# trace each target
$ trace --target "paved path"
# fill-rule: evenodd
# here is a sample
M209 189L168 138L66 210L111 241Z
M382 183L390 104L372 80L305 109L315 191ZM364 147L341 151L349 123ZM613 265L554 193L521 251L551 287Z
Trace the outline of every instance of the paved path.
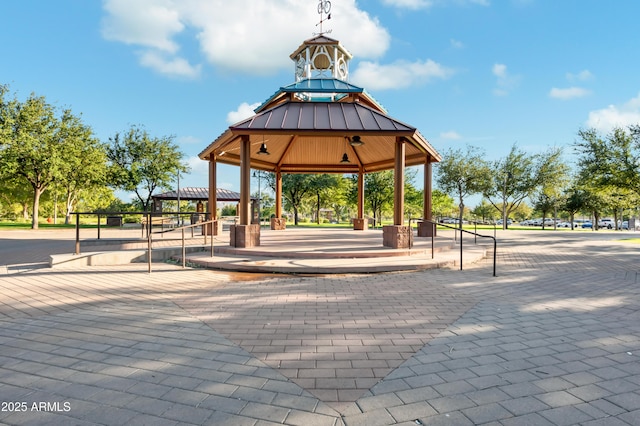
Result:
M635 234L608 232L517 232L499 233L498 277L492 277L488 261L460 271L447 269L387 274L318 276L240 275L154 264L154 274L146 274L146 265L90 267L56 271L41 267L41 255L58 247L48 239L29 241L33 233L0 235L0 354L0 424L94 424L329 425L636 425L640 424L640 286L637 278L639 245L619 240Z

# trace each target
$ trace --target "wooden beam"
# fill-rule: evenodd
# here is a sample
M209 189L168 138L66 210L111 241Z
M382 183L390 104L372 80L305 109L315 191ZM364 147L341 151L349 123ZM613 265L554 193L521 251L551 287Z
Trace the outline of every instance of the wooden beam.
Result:
M251 166L250 140L249 136L242 136L241 147L240 182L240 205L239 207L240 225L251 225L250 196Z
M404 139L399 136L396 140L395 151L394 183L394 225L403 225L404 219L404 183L405 161L405 152L406 148Z

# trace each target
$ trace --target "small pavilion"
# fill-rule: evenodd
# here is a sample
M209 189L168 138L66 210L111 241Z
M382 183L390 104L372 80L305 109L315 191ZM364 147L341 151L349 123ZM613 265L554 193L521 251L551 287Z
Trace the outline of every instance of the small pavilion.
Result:
M356 174L358 178L357 217L353 219L354 230L366 230L368 226L364 210L364 177L366 173L394 169L394 206L393 225L383 227L383 246L395 248L408 248L411 242L411 228L404 225L404 190L405 166L424 166L424 196L423 219L431 220L432 163L442 160L438 153L416 128L390 117L382 106L363 89L348 82L350 54L338 41L321 34L302 43L290 56L295 65L295 82L280 89L255 110L255 115L231 126L200 153L198 157L209 162L209 188L216 188L216 168L218 163L240 166L240 187L239 224L231 227L231 247L251 247L260 245L260 226L251 223L250 200L251 169L275 173L275 216L271 221L271 230L285 230L286 226L282 213L282 175L288 173L327 173ZM418 236L429 236L435 230L429 222L420 222ZM209 191L209 206L216 206L216 191ZM210 209L211 218L217 219L215 209ZM211 230L216 235L220 227L214 226Z

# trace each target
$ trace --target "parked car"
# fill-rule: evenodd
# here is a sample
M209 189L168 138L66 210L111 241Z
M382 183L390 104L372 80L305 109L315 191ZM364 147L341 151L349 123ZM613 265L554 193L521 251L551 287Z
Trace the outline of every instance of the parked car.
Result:
M581 227L584 228L592 228L593 226L591 222L589 221L585 221L587 222L582 223Z
M600 228L613 229L615 228L615 223L613 219L601 219L598 223L598 227Z
M560 228L571 228L571 222L567 221L565 221L557 224L557 227ZM579 224L574 222L574 228L579 227Z

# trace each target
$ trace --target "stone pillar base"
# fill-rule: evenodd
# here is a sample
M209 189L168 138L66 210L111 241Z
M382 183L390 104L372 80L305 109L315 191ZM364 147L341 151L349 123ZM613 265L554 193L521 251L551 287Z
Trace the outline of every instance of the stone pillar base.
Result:
M216 219L213 223L209 223L204 225L202 225L202 235L214 235L215 236L219 235L222 233L223 227L222 221ZM213 234L212 234L212 230L213 230Z
M356 230L367 230L368 228L368 219L366 218L353 218L353 229Z
M387 247L396 248L411 248L413 235L410 227L403 225L392 225L390 226L383 226L383 246Z
M286 219L284 218L271 218L270 225L270 229L273 230L285 230L286 228Z
M434 223L428 222L419 221L418 223L417 234L418 237L429 237L436 236L436 226Z
M230 246L234 247L245 248L260 246L260 226L257 224L253 224L249 225L230 225Z

